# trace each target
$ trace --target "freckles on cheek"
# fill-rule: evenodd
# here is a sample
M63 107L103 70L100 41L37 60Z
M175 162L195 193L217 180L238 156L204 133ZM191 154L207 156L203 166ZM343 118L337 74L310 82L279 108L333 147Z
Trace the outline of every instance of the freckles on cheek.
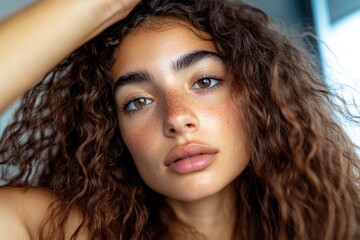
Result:
M148 138L146 129L141 127L136 127L136 130L130 131L124 131L123 136L123 138L126 144L129 149L130 150L135 148L135 149L144 145L147 143L147 138Z
M137 158L141 157L142 154L144 154L145 150L149 148L149 144L151 144L153 140L153 134L152 125L150 124L131 124L131 126L128 125L124 126L119 126L121 127L119 128L124 127L122 131L122 136L126 146L130 152L134 159Z
M229 101L225 102L226 101L222 102L221 102L210 109L210 108L206 111L209 115L208 119L211 121L215 128L216 127L226 127L227 125L231 125L235 123L237 121L235 120L236 116L237 109L235 109Z

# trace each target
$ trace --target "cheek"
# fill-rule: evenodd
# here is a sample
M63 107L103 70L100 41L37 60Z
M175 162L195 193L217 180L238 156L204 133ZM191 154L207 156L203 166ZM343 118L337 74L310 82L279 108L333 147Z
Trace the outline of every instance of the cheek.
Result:
M161 156L161 150L159 153L159 147L161 144L158 137L159 133L159 127L157 122L154 118L154 120L149 120L144 123L137 121L125 124L119 124L120 129L124 129L121 133L123 140L131 155L135 164L137 170L141 177L148 186L153 186L152 182L159 174L159 169L157 169L157 156Z
M149 136L148 131L146 131L144 127L140 126L138 126L131 128L128 127L122 128L126 130L123 130L121 131L122 135L122 137L126 145L129 149L133 149L147 144Z
M220 130L228 133L230 132L235 133L241 131L240 125L239 108L234 102L234 101L229 98L226 98L216 104L215 104L207 109L204 109L203 123L207 123L208 127L215 130Z
M236 148L240 147L242 151L245 151L248 155L248 148L249 144L248 139L246 132L244 128L243 119L241 116L242 112L240 104L235 102L236 101L232 99L228 99L228 101L223 102L221 106L218 106L217 115L216 119L219 131L219 134L226 138L228 142L232 141L235 145L234 147Z
M124 142L135 162L135 163L140 162L145 162L144 160L149 154L151 147L155 144L154 140L156 135L157 130L157 126L155 120L150 120L143 123L141 121L137 121L131 120L133 121L125 121L118 124L121 130L121 134Z

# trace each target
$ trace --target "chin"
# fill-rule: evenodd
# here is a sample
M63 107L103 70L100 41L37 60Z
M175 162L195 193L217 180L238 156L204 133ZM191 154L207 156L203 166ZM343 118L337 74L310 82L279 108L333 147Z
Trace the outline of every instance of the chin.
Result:
M194 202L198 201L203 200L210 197L215 196L218 194L222 193L224 189L228 189L228 185L224 185L220 186L215 184L210 184L206 186L202 185L193 186L185 188L182 192L181 190L174 192L176 193L168 194L166 197L176 200L184 202Z

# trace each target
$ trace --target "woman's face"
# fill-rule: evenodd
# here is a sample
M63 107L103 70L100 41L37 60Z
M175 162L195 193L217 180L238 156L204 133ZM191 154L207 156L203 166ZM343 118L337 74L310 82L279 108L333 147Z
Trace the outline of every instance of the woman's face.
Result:
M205 33L198 32L195 34L193 29L185 24L178 23L174 20L167 19L169 24L152 23L157 28L141 27L127 35L122 42L115 55L116 61L113 70L113 75L115 79L115 95L120 129L123 139L133 158L140 175L148 186L157 192L169 198L185 201L194 201L218 193L232 182L244 169L249 161L249 151L247 147L247 139L242 128L240 107L231 94L231 78L217 52L213 42L199 37L198 33L209 38Z

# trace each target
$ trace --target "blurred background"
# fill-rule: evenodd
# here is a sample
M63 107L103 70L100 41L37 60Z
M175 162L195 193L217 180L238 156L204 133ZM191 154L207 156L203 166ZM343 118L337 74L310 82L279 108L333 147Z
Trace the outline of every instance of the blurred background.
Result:
M244 0L250 4L259 7L265 11L270 16L272 20L278 23L284 31L293 34L296 32L307 31L317 35L318 41L308 40L315 45L310 49L317 54L320 67L325 77L324 79L330 88L337 89L338 93L348 100L352 102L353 99L360 104L360 63L359 59L360 53L360 0ZM8 16L35 1L33 0L0 0L0 21ZM355 142L360 143L360 126L350 125L344 122L344 125ZM0 134L11 118L14 107L14 105L0 117Z

